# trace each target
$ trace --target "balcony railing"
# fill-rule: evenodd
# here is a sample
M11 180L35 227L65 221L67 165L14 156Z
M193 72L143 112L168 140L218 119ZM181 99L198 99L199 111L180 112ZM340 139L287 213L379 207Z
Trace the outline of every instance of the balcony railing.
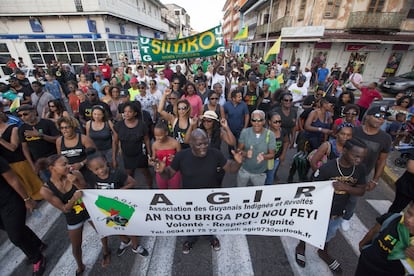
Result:
M291 27L292 25L292 17L290 16L286 16L281 18L280 18L275 21L270 23L269 28L269 33L276 33L280 32L283 27ZM258 35L265 36L267 32L267 28L268 24L265 24L257 26L256 30L256 34Z
M348 21L347 25L347 29L354 30L370 30L383 31L387 32L400 30L400 27L404 17L401 13L390 12L380 13L356 12L351 12Z

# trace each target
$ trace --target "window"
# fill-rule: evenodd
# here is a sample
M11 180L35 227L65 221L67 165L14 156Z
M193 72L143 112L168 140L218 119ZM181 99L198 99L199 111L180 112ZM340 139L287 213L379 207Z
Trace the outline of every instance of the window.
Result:
M4 53L8 53L9 51L6 43L0 43L0 52Z
M50 42L39 42L39 45L42 52L53 52L52 46L51 46Z
M326 8L325 6L324 18L337 18L339 10L341 4L341 0L328 0L327 3Z
M68 52L80 52L80 51L79 47L78 42L66 42L66 47L67 45Z
M385 0L371 0L368 8L368 12L372 13L381 12L382 12L383 8L384 8Z
M89 41L82 41L80 42L81 50L84 52L93 52L92 43Z
M300 3L298 17L298 21L304 20L306 8L306 0L301 0Z
M55 52L66 52L65 43L63 42L53 42L53 45Z
M105 52L107 51L105 42L103 41L95 41L94 43L95 51L100 52Z
M263 17L263 24L268 24L269 20L269 14L264 14Z

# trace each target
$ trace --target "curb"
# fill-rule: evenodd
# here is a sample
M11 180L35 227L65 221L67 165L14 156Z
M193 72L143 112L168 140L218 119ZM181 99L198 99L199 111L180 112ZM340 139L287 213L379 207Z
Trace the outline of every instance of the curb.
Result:
M393 173L391 169L386 165L384 168L384 171L381 177L391 188L395 190L395 183L399 177L394 173Z

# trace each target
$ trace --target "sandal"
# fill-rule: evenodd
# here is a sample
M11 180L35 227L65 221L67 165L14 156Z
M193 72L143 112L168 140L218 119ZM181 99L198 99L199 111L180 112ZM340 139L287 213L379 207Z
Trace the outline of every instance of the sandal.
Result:
M111 252L107 252L109 253L103 253L103 258L101 264L102 268L105 268L110 264L111 260Z
M342 273L342 270L341 265L337 260L332 258L326 251L322 250L319 249L317 252L319 257L327 264L330 270L334 273Z
M305 267L306 263L305 250L304 247L302 251L301 248L300 250L301 246L302 245L298 244L295 250L295 259L297 264L301 267Z

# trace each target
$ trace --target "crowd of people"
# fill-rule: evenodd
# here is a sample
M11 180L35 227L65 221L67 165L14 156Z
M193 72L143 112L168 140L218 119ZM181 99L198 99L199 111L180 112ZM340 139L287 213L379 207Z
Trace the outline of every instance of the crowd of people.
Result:
M278 169L283 162L291 162L289 181L293 181L295 169L299 174L299 181L318 180L334 180L335 191L329 224L327 243L333 238L339 227L347 231L359 197L375 188L383 171L389 150L403 142L408 143L414 133L413 102L411 97L399 93L393 106L380 106L372 103L382 98L375 82L363 87L361 72L349 70L342 72L336 63L330 71L322 61L317 68L302 68L299 58L290 67L286 60L264 65L246 56L224 54L216 56L176 62L172 71L171 64L138 64L132 68L126 62L115 68L110 58L98 66L91 66L86 62L77 73L71 65L55 61L48 65L48 70L38 69L35 74L38 80L30 83L16 66L8 84L1 83L2 100L0 107L0 157L2 180L2 212L7 208L17 207L14 221L6 222L2 216L1 227L7 231L12 242L23 250L32 262L34 275L41 275L45 267L45 259L42 254L45 245L24 223L26 209L36 208L36 200L44 199L65 214L68 231L77 265L77 276L84 271L81 246L83 224L90 220L86 210L80 207L82 189L125 189L138 187L135 178L137 169L143 175L148 189L154 188L163 189L220 188L225 172L237 173L237 186L268 185L288 182L278 176ZM137 237L122 237L117 253L121 256L130 245L133 252L148 256L148 250L139 245ZM317 253L334 273L342 269L338 261L327 252L327 245ZM301 241L296 248L295 261L302 267L306 266L305 243ZM110 263L110 250L106 237L103 242L103 268ZM188 255L198 237L188 237L183 244L182 252ZM357 267L361 274L375 268L373 259L365 258L363 268ZM213 250L220 250L220 240L212 235L210 241ZM288 148L298 150L293 160L285 160ZM404 194L405 204L396 211L401 211L414 196ZM13 110L15 99L20 98L20 106ZM8 197L3 196L6 192L15 195Z

